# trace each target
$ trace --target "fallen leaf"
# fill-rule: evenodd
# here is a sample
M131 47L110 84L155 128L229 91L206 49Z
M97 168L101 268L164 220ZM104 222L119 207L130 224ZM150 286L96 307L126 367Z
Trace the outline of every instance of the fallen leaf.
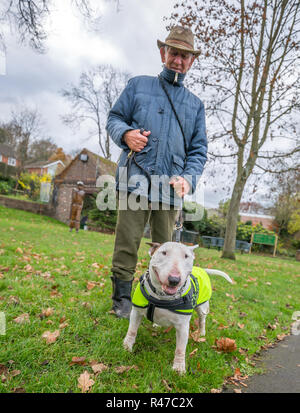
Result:
M75 365L73 364L82 365L86 365L86 357L82 356L84 357L72 357L72 362L71 360L70 365Z
M102 372L107 370L108 369L108 365L107 367L106 365L102 363L97 363L99 364L94 364L91 366L94 373L97 374L102 373Z
M228 338L224 338L223 336L220 340L216 339L215 341L217 348L219 351L228 352L232 352L236 350L237 348L235 341L235 340Z
M19 370L13 370L10 372L10 376L13 377L17 376L17 375L21 374L21 371Z
M210 391L210 393L221 393L221 389L216 389L212 388Z
M82 393L86 393L94 384L95 383L94 380L90 379L90 375L87 371L83 371L85 372L81 374L78 380L78 388L80 388L82 392Z
M242 390L240 389L234 389L232 390L236 393L242 393Z
M30 322L29 315L28 313L25 313L15 318L14 319L15 322L19 324L28 323Z
M116 369L114 369L117 374L121 374L132 369L138 370L138 367L134 365L130 366L119 366L114 368Z
M164 379L163 378L162 382L166 388L167 390L171 392L172 390L172 389L169 385L167 381Z
M245 325L240 323L237 323L238 327L241 329L243 329Z
M42 338L46 339L46 343L49 344L54 343L59 336L60 335L60 331L58 330L56 330L52 333L49 331L44 332L42 336Z
M198 349L199 348L194 349L189 355L191 357L192 357L197 353Z
M94 286L95 288L97 284L94 282L87 282L87 289L90 290L94 288Z
M191 338L196 342L201 343L199 342L204 342L207 340L203 337L201 337L199 328L198 330L196 330L192 333L190 333Z
M45 317L49 317L49 316L53 315L54 311L54 308L50 308L50 307L46 309L43 309L41 314Z
M16 253L18 253L23 254L23 250L19 247L16 249Z

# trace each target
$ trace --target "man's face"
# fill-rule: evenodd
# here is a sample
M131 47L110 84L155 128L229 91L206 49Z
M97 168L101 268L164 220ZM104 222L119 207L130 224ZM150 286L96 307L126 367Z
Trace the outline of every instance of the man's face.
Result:
M191 67L195 58L194 54L170 47L162 47L160 50L162 62L164 63L167 68L179 73L186 73Z

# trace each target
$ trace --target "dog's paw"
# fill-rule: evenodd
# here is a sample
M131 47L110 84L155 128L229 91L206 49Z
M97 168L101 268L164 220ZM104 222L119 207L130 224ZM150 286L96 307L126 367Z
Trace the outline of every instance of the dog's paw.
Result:
M172 367L174 371L175 371L179 374L184 374L186 373L185 364L186 363L175 363L174 361L173 367Z
M123 342L123 346L125 349L126 350L130 352L132 352L133 344L134 343L132 343L127 339L125 338Z

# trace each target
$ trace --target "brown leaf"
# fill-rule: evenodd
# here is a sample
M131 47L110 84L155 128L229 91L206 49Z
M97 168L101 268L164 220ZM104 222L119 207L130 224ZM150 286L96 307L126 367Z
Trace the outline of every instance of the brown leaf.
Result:
M86 393L94 384L95 383L94 380L90 379L90 375L87 371L83 371L85 372L81 374L78 380L78 388L80 388L82 392L82 393Z
M53 316L54 310L55 309L48 307L50 308L44 309L43 309L41 314L43 315L41 316L47 317L51 316L52 314Z
M168 391L171 392L172 390L172 389L169 385L167 381L164 379L163 378L162 382Z
M191 357L192 357L197 353L198 349L199 348L194 349L189 355Z
M240 323L237 323L238 327L241 329L243 329L245 325Z
M86 365L86 361L85 363L86 357L82 356L84 357L72 357L72 362L71 360L70 365L75 365L73 364L82 365Z
M201 343L199 342L204 342L207 340L203 337L200 337L200 330L195 330L194 332L190 334L191 338L196 342Z
M102 363L99 363L91 365L92 369L95 374L99 373L103 373L102 372L107 370L108 368L109 367Z
M59 336L60 335L60 331L59 330L55 330L52 334L50 331L47 331L43 333L42 338L44 338L46 339L46 343L49 344L54 343Z
M132 369L138 370L138 367L134 365L130 366L119 366L114 368L116 369L114 369L117 374L121 374Z
M216 389L212 388L210 391L210 393L221 393L221 389Z
M215 342L218 350L220 351L227 352L231 352L236 350L237 348L235 341L235 340L228 338L226 338L222 337L222 338L218 340L216 338Z
M10 376L13 377L17 376L17 375L21 374L21 371L19 370L13 370L10 372Z
M14 319L15 322L19 324L28 323L30 323L29 314L27 313L25 313L15 318Z

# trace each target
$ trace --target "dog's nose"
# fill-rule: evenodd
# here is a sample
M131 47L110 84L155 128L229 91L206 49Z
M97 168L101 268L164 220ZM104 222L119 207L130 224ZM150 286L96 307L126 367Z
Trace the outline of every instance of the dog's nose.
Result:
M170 286L174 286L178 285L180 281L180 277L176 276L169 275L171 276L168 277L168 281Z

